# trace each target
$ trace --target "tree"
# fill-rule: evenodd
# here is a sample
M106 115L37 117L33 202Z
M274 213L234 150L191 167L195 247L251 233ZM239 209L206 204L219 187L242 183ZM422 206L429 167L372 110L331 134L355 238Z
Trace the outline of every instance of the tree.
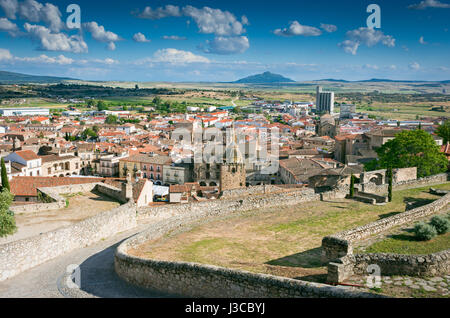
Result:
M92 129L90 128L88 128L83 131L82 136L83 140L88 140L86 139L94 138L94 139L98 138L98 136L96 132Z
M1 188L2 190L6 188L9 192L10 190L9 180L8 177L5 163L4 158L1 158L1 180L2 186Z
M105 121L106 124L117 124L118 120L118 117L114 115L108 115Z
M154 105L159 106L162 102L161 98L157 96L152 100L154 101L152 101Z
M388 187L388 201L391 202L392 202L393 194L393 176L392 167L390 167L387 169Z
M0 194L0 237L5 237L5 236L13 234L17 229L15 221L14 215L9 209L10 205L13 200L13 196L7 188L3 188Z
M443 140L444 144L446 144L448 142L450 142L450 120L448 120L445 122L436 129L436 134L444 139Z
M387 169L388 167L395 168L400 168L417 167L417 173L418 177L424 177L441 173L447 171L448 161L446 157L440 150L433 138L430 134L423 130L414 130L412 131L403 131L397 135L394 139L390 140L377 150L378 158L377 163L371 162L364 167L368 170Z
M353 198L354 196L355 188L354 184L355 186L355 177L352 173L350 180L350 190L349 194L350 198Z
M104 101L99 100L97 103L98 112L99 111L107 110L109 109L107 105L106 105Z

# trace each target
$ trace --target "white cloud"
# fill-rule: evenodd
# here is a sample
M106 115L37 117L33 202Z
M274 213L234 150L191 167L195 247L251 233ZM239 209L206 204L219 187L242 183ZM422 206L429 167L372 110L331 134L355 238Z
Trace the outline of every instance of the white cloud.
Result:
M337 26L331 24L327 24L321 23L320 28L329 33L331 33L337 31Z
M177 41L186 40L188 39L185 37L177 36L175 35L169 36L166 35L162 37L163 39L168 40L173 40Z
M422 35L419 39L419 43L423 45L427 44L427 42L425 41L423 36Z
M192 18L196 23L199 29L200 33L209 34L214 34L220 36L240 35L245 32L245 30L242 23L236 19L236 17L231 13L227 11L223 11L219 9L213 9L208 7L204 7L201 9L196 8L192 6L187 6L182 9L184 15ZM248 25L248 19L244 18L245 21Z
M100 25L99 26L97 22L86 22L88 23L83 23L83 28L87 30L87 31L91 33L92 38L100 42L108 43L107 48L110 50L115 50L116 47L115 42L120 40L120 37L116 34L110 31L106 31L104 27Z
M360 43L355 41L350 40L346 40L338 44L345 52L354 55L356 55L358 49L360 45Z
M18 26L14 23L13 23L6 18L0 18L0 31L8 32L11 36L16 36L19 32Z
M79 53L86 53L88 50L88 46L84 41L81 36L76 35L68 36L63 33L53 33L47 28L43 26L37 25L32 25L28 23L25 23L24 27L27 32L35 39L40 43L40 49L51 51L61 51Z
M12 19L16 19L16 14L18 10L19 6L18 1L16 0L0 0L0 6L3 10L4 11L7 18Z
M107 49L111 51L114 51L116 49L116 45L115 42L109 42L107 45Z
M13 57L13 56L8 49L0 49L0 61L8 61L14 58Z
M200 47L204 52L225 55L241 53L244 53L250 46L248 38L245 36L238 36L236 37L217 37L212 41L206 41L207 47Z
M172 47L167 49L161 49L155 52L152 58L146 60L149 62L157 62L177 64L192 63L207 63L211 62L205 57L193 54L192 52L174 49Z
M120 64L120 62L111 58L106 58L104 59L96 59L92 60L92 62L102 64L111 65ZM91 62L89 60L85 60L86 64L87 63Z
M450 4L443 3L437 0L424 0L417 4L414 4L407 7L410 9L419 10L423 10L429 8L450 8Z
M243 15L240 22L232 13L218 9L214 9L209 7L197 8L189 5L182 8L171 5L167 5L164 7L160 7L156 9L152 9L151 7L147 7L140 13L136 15L141 18L152 19L160 19L168 17L179 17L183 16L192 18L197 24L200 33L209 34L214 34L218 36L231 36L240 35L245 32L243 25L248 25L249 22L246 16Z
M29 63L39 65L46 64L61 65L61 66L74 64L76 61L63 55L59 55L54 57L51 57L45 54L33 57L17 57L12 55L9 50L5 49L0 49L0 61L4 61L16 64L15 63L19 62L24 63Z
M65 55L60 55L56 57L50 57L44 54L37 57L26 57L22 58L16 57L15 59L19 61L34 63L54 64L63 65L70 65L76 62L72 59L64 56Z
M358 49L361 44L365 44L367 47L371 47L379 43L380 43L388 47L395 47L395 40L391 35L386 35L381 31L364 27L354 30L348 31L346 34L347 39L337 45L343 48L345 52L356 55Z
M368 64L365 64L364 67L366 69L378 70L380 68L376 65Z
M412 70L416 71L420 69L421 67L419 63L415 62L414 62L410 64L409 67Z
M150 42L150 40L146 38L146 36L142 33L139 32L139 33L134 34L133 39L135 42L146 43L146 42Z
M143 11L142 13L138 14L139 18L156 20L157 19L161 19L167 17L180 17L181 15L180 7L171 5L167 5L164 7L160 7L154 10L150 7L146 7Z
M274 34L281 36L289 37L294 36L318 36L322 34L322 31L319 29L311 26L301 25L298 21L294 21L292 22L291 22L288 28L274 30Z
M19 11L21 18L22 18L30 22L43 22L54 32L58 32L64 28L64 24L61 19L62 14L58 8L54 5L50 3L47 3L44 5L34 0L27 0L24 2L19 4Z

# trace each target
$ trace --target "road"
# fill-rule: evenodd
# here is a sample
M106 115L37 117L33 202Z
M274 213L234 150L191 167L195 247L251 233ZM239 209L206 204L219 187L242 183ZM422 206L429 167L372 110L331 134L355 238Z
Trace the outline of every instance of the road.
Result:
M72 264L80 265L81 273L81 290L98 297L115 298L124 298L147 297L152 298L165 296L160 294L136 287L123 281L115 274L114 267L114 253L118 244L127 238L144 230L147 225L143 224L132 230L118 234L113 237L97 243L85 248L76 250L40 265L0 283L0 298L61 298L68 295L64 295L59 291L58 286L60 279L66 272L67 267Z

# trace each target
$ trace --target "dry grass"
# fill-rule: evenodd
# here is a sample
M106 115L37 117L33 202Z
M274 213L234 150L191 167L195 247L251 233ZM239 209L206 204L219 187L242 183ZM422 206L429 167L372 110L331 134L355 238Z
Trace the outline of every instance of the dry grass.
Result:
M175 260L208 264L232 268L321 282L325 280L326 269L320 261L322 237L358 226L398 213L404 212L406 198L417 198L434 200L439 197L428 193L428 187L395 192L393 202L384 206L374 206L348 200L336 200L332 202L309 202L293 207L282 207L248 212L197 225L183 233L170 235L159 240L148 242L129 252L137 256L163 260ZM450 190L450 183L436 187Z

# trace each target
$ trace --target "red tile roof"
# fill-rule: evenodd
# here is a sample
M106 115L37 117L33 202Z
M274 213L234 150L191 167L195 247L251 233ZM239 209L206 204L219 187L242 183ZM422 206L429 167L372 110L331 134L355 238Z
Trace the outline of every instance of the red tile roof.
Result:
M25 160L27 161L30 160L35 160L40 158L37 155L37 154L30 150L24 150L22 151L16 151L15 153L21 157Z
M102 178L88 178L66 177L27 177L20 176L16 177L13 177L10 182L11 194L19 196L37 196L37 188L53 187L76 184L80 184L100 182L105 180Z

